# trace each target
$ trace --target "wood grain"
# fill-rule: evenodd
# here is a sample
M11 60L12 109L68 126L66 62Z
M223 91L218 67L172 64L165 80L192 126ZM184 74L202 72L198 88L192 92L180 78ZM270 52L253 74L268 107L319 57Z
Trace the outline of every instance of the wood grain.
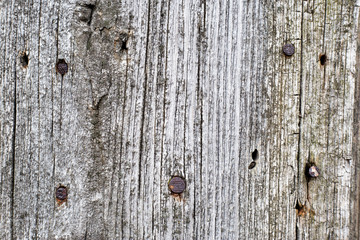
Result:
M357 239L359 235L359 77L358 32L360 2L354 0L246 1L185 0L181 1L150 0L146 1L115 0L17 1L0 1L0 207L0 239ZM171 194L167 184L173 176L184 177L187 189L180 195ZM304 175L307 163L317 164L321 176L311 180ZM55 191L60 185L68 189L67 201L61 204L56 200ZM68 64L69 71L63 76L56 71L56 63L62 59ZM294 56L285 56L282 51L284 44L294 44ZM21 58L25 52L30 60L24 68Z

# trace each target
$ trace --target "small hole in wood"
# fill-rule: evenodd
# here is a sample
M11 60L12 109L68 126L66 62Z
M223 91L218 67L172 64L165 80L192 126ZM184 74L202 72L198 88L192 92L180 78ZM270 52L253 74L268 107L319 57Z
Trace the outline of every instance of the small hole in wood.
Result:
M127 41L122 41L121 50L128 50L127 45Z
M26 68L28 66L29 60L28 56L25 51L21 56L20 58L20 62L22 66L22 67Z
M259 157L259 153L257 149L255 149L252 153L252 158L254 161L258 159Z
M128 50L128 43L127 45L129 38L129 34L125 32L124 32L120 33L120 34L117 40L120 44L120 49L121 51L125 51Z
M327 61L327 57L326 54L321 54L319 59L321 64L321 65L325 65Z
M85 7L91 10L94 10L95 9L95 5L93 4L84 4Z
M68 66L64 59L59 59L56 65L56 71L62 75L62 76L68 72Z
M253 161L249 164L248 169L253 169L256 165L256 163L257 162Z

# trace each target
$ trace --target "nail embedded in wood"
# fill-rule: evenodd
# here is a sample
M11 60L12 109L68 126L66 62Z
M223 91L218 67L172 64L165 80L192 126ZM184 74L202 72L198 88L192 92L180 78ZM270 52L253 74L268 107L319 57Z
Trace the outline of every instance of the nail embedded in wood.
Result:
M64 59L59 59L56 66L56 71L62 75L62 76L68 72L68 66Z
M185 190L186 184L184 179L180 177L173 177L169 182L168 186L169 186L170 191L175 194L180 194Z
M67 188L63 186L61 186L57 188L56 193L56 198L59 200L63 201L67 199Z
M312 179L316 178L320 175L320 171L318 167L317 167L315 163L311 162L307 162L309 163L306 163L305 170L305 174L306 176L308 181Z
M308 172L308 176L312 178L315 178L319 176L320 174L319 168L317 166L313 165L314 166L309 167Z
M252 161L248 167L248 169L252 169L256 166L256 162L254 161Z
M295 53L295 49L294 45L290 43L291 44L285 44L283 47L283 53L287 56L291 56Z

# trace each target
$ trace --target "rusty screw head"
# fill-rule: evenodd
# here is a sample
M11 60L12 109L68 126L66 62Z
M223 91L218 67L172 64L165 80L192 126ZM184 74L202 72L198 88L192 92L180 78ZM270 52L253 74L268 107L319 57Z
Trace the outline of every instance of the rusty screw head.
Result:
M61 186L57 188L56 193L56 197L57 199L62 201L66 199L67 197L67 188L63 186Z
M179 194L183 192L185 190L186 184L183 178L179 177L173 177L169 182L169 188L172 193Z
M295 48L293 44L285 44L283 47L283 53L287 56L292 56L295 52Z
M317 166L313 165L314 166L309 167L308 171L308 175L312 178L315 178L319 176L320 174L319 168Z
M57 72L58 72L62 75L66 74L68 71L68 66L64 59L59 59L57 64L56 67Z

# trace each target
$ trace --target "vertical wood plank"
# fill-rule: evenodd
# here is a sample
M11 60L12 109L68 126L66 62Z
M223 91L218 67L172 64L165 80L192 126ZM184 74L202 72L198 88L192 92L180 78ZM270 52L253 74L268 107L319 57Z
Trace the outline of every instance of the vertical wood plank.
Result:
M267 5L269 39L267 47L268 51L267 58L267 72L266 95L267 99L263 102L267 103L266 110L266 136L265 147L268 157L264 160L268 163L269 170L268 174L269 202L268 208L273 210L269 214L269 237L273 239L295 239L297 234L296 217L296 212L295 208L297 200L297 191L301 191L297 183L299 177L302 173L298 165L298 157L299 137L301 130L299 124L300 120L301 78L302 70L301 66L302 60L301 30L302 26L302 1L287 1L286 3L282 2L275 2ZM291 56L285 56L283 48L285 44L290 44L294 46L296 52Z
M354 22L357 22L356 28L354 30L354 38L356 38L356 54L356 62L354 74L355 79L354 102L353 130L352 155L352 159L354 162L353 166L351 169L351 191L350 195L351 199L350 207L351 211L350 216L350 239L356 239L360 237L360 185L358 184L360 181L359 160L359 123L360 117L359 113L360 101L360 86L359 82L360 76L360 54L358 47L360 43L359 21L360 21L359 15L359 11L354 11ZM355 9L360 7L359 2L356 2Z
M300 199L305 204L307 211L305 218L299 218L301 231L299 237L303 239L315 235L321 238L348 239L350 226L350 188L351 170L357 160L352 159L353 119L355 72L356 39L356 23L354 19L358 10L354 8L355 1L327 1L313 2L309 1L304 3L303 9L304 19L302 44L303 48L302 103L302 116L300 154L300 165L304 170L306 164L311 162L317 165L321 172L321 176L315 180L308 181L303 174L300 180L304 190L300 195Z
M16 112L16 68L14 64L16 61L16 45L12 43L16 41L17 33L17 26L13 23L19 18L19 13L13 15L15 6L14 4L5 3L1 3L1 16L0 21L1 25L0 29L1 33L0 37L1 43L0 47L1 51L0 65L1 73L1 89L0 114L1 118L0 125L0 154L1 154L0 189L1 199L0 228L4 230L0 234L1 238L11 238L13 233L14 225L14 212L15 206L14 202L15 188L14 182L15 168L16 167L14 158L15 150Z

